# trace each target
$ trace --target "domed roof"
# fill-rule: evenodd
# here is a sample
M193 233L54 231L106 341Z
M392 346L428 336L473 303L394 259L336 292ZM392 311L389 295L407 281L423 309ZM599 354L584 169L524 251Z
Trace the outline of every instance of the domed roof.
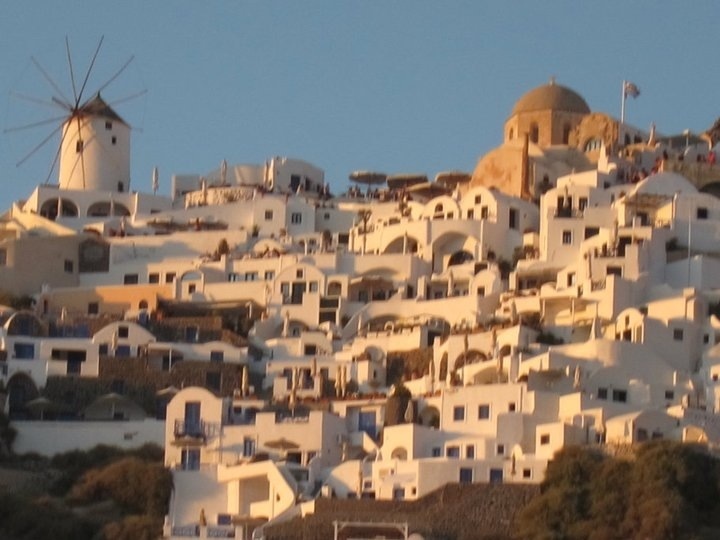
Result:
M574 91L566 87L556 84L553 80L549 84L534 88L526 93L518 100L513 108L511 116L521 113L531 112L541 110L553 110L585 114L589 114L591 111L584 98Z

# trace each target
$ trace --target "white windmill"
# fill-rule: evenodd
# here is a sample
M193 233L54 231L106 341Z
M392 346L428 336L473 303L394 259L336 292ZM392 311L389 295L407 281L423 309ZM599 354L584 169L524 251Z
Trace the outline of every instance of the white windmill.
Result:
M59 109L61 116L5 129L6 133L25 130L60 123L16 163L19 167L60 133L60 140L45 182L49 182L53 172L57 166L59 188L65 190L96 190L108 192L128 192L130 187L130 125L113 109L114 105L134 99L146 93L146 89L108 103L100 94L121 75L135 58L131 57L103 83L88 92L88 84L103 43L102 37L82 78L78 78L73 62L68 39L66 37L66 54L72 93L70 97L34 57L30 59L44 79L51 86L53 94L49 100L35 98L15 92L17 98Z

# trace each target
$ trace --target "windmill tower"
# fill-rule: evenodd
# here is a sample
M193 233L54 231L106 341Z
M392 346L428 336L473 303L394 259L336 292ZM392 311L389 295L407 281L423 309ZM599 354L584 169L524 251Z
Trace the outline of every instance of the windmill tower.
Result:
M31 59L38 71L53 90L52 98L47 100L16 92L15 96L31 103L52 107L61 111L61 116L4 129L5 133L32 129L54 123L56 127L17 163L18 167L60 133L61 139L45 182L49 181L56 166L58 166L58 187L63 190L101 191L115 193L128 192L130 187L130 125L112 108L115 104L132 100L147 92L143 90L112 102L105 101L101 96L101 92L117 79L133 60L132 56L93 93L85 92L104 39L101 38L83 77L77 78L67 37L65 46L72 93L63 92L61 87L35 58Z
M95 190L115 192L125 192L129 190L130 178L130 127L102 98L99 93L81 105L73 108L62 126L62 139L59 161L59 189L84 190Z

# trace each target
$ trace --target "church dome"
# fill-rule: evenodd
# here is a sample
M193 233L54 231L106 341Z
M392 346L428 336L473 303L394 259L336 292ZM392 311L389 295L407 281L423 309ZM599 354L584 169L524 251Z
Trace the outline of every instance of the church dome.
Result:
M513 108L511 116L523 113L532 112L542 110L551 110L585 114L589 114L591 111L584 98L574 91L566 87L556 84L552 80L549 84L534 88L526 93L518 100Z

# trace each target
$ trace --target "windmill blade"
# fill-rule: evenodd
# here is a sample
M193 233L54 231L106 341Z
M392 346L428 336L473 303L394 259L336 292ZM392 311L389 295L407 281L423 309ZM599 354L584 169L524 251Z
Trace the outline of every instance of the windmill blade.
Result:
M63 93L55 82L37 60L33 57L31 57L31 60L46 80L65 102L64 104L67 108L72 109L71 103ZM59 100L60 99L54 98L55 99Z
M32 123L23 125L10 127L3 130L3 133L9 133L21 131L45 125L57 122L57 121L65 119L66 115L48 119Z
M64 130L62 134L60 142L54 156L51 166L45 179L44 184L47 185L58 162L62 149L63 144L68 130Z
M70 51L69 40L68 36L65 37L66 51L67 57L70 73L72 87L74 99L75 107L77 107L78 103L78 95L76 89L75 79L71 55Z
M65 103L56 97L54 96L50 99L59 106L66 109L68 112L72 113L74 109L73 109L71 105Z
M56 110L59 106L67 111L67 106L59 100L53 101L46 101L29 95L23 94L13 91L9 93L12 96L25 101L47 107L50 107Z
M98 88L97 93L101 92L117 78L130 64L134 59L134 54L125 62L115 74L102 85Z
M147 94L148 90L146 89L113 101L107 104L110 106L113 106L118 104L127 102Z
M17 168L18 167L23 164L28 159L37 151L45 145L63 126L61 125L56 128L46 137L20 160L16 164Z
M103 42L105 36L101 36L97 47L87 71L81 88L79 93L75 104L75 108L77 108L82 99L82 96L89 78L91 72Z

